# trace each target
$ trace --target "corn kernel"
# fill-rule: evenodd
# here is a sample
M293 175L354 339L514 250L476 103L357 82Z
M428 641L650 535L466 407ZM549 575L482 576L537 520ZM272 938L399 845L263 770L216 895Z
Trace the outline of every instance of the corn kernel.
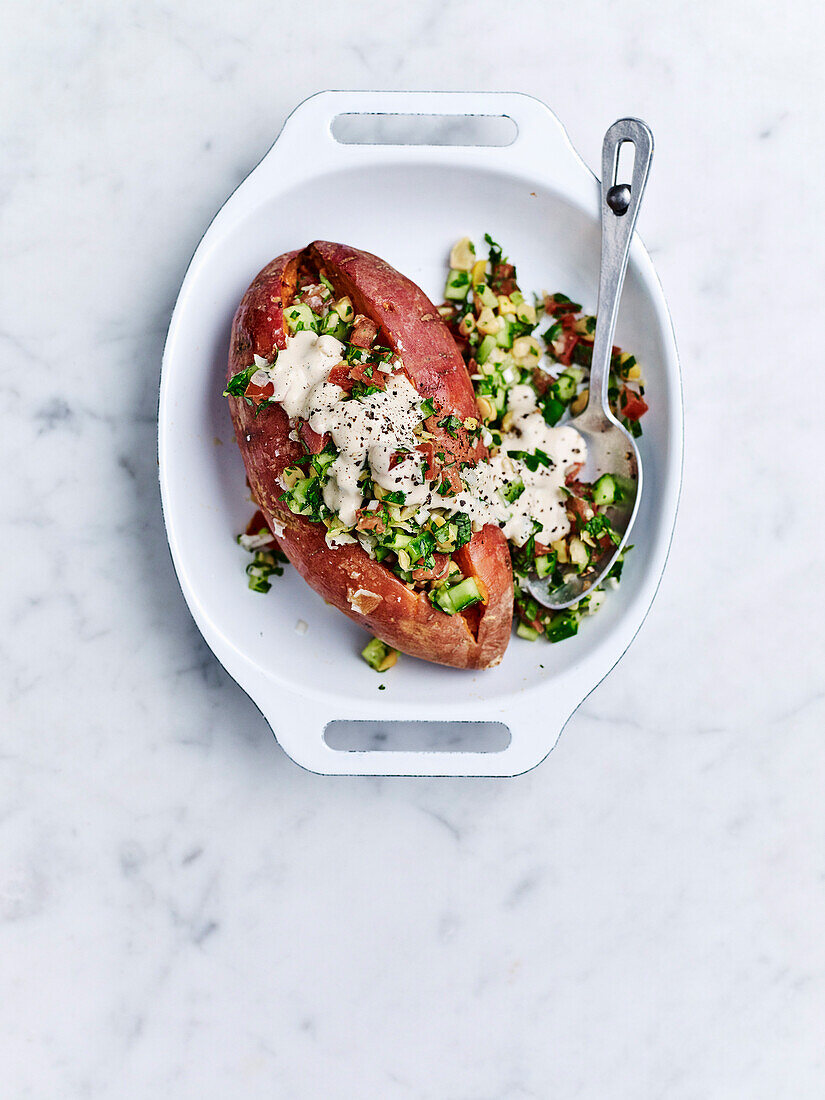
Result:
M471 280L472 285L474 286L485 283L486 279L487 260L478 260L472 265Z
M457 242L453 247L450 254L450 268L465 271L469 271L474 268L475 262L475 251L472 242L468 237L464 237Z
M516 314L516 308L514 304L508 296L498 296L498 309L501 314L507 316Z
M514 341L512 349L512 355L518 361L533 359L538 360L541 354L541 346L536 338L529 336L521 336Z
M498 332L502 324L502 320L494 314L493 310L489 307L484 307L480 313L477 324L478 330L486 335L492 335Z
M485 422L495 419L496 409L486 396L481 395L477 397L477 402L480 414Z
M581 566L586 566L589 561L589 555L586 547L579 537L574 537L570 542L569 552L571 561L575 564Z
M353 305L351 300L348 296L344 296L335 303L334 308L342 320L348 323L352 321L355 314Z
M377 671L382 672L387 670L392 667L397 663L399 655L399 651L391 648L378 666Z
M641 379L641 369L638 364L634 364L627 372L626 375L627 379L636 381Z

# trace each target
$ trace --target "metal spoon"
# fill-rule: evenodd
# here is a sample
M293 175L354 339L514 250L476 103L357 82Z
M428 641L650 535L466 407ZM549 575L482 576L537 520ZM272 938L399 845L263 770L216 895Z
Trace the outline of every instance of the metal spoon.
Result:
M601 209L601 267L588 403L583 411L568 423L583 436L587 446L587 462L580 476L583 481L592 482L606 472L618 476L623 489L621 502L607 509L608 518L621 540L590 562L584 573L568 577L563 584L554 586L551 577L541 579L532 574L526 581L526 587L536 600L549 609L560 610L575 604L604 579L625 544L637 512L642 490L642 465L635 441L609 410L608 385L614 333L633 231L647 180L653 152L653 136L646 124L638 119L628 118L616 121L606 132L602 153ZM619 150L626 141L636 146L631 184L616 184Z

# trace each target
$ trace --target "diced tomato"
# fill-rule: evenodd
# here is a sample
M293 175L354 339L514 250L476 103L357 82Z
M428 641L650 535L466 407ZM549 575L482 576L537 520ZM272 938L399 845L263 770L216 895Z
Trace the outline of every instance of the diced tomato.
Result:
M412 574L413 580L418 581L426 581L439 579L446 575L450 562L450 556L436 552L433 554L434 562L433 568L419 568L413 569Z
M339 363L332 368L328 377L329 382L339 386L348 392L351 390L353 381L350 375L350 366L345 363Z
M568 471L565 478L565 483L568 487L575 482L579 474L584 466L584 462L576 463L571 466Z
M623 392L622 399L620 406L625 416L632 421L638 421L648 410L649 406L640 395L626 388Z
M557 355L559 362L566 366L571 365L573 352L580 339L578 334L571 332L565 331L562 340L562 349Z
M444 495L454 495L462 491L464 487L461 478L459 468L454 464L444 468L442 472L442 481L447 482L447 491Z
M544 304L546 313L556 317L560 317L566 314L570 314L571 303L568 300L556 299L554 295L546 294L544 297Z
M492 268L491 279L492 287L499 293L503 295L509 295L519 288L515 278L516 270L514 266L508 263L499 263Z
M383 372L374 364L353 363L350 367L350 377L352 381L357 381L367 385L374 386L382 390L386 388L387 375Z
M373 531L378 534L386 533L388 528L384 516L383 511L379 509L373 510L363 508L358 510L356 521L356 529L363 532L369 532Z
M302 420L298 428L298 432L309 453L314 454L319 454L324 448L329 439L328 434L320 435L314 431L306 420Z
M435 445L430 440L417 445L416 449L424 456L425 463L424 468L424 475L425 479L430 481L437 480L440 475L440 464L435 456Z
M577 497L572 497L566 501L566 509L574 515L580 524L584 524L591 517L592 509L591 505L586 501Z
M355 318L349 339L351 344L365 349L370 348L378 332L378 325L370 319L364 315L358 314Z
M534 368L532 374L533 384L539 396L543 396L555 381L555 378L546 371L539 368Z
M244 394L246 398L250 399L255 407L265 402L273 396L274 392L274 386L271 381L262 386L250 382L247 387Z

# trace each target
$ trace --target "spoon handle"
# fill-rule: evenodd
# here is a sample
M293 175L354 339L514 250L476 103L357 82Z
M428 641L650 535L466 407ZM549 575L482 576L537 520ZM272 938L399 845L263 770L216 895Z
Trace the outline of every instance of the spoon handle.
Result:
M583 417L593 414L601 421L604 412L609 415L608 384L614 334L632 236L648 176L653 153L653 135L645 123L633 117L617 120L607 131L603 143L601 193L601 263L596 326L591 367L589 400ZM620 148L625 143L631 143L635 148L631 184L617 184L616 179Z

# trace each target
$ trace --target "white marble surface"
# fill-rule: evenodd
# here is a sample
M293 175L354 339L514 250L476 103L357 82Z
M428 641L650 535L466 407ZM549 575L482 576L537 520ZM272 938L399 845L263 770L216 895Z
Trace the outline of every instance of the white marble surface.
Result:
M823 703L822 558L822 371L815 341L822 318L825 150L821 8L802 2L761 14L745 3L665 4L657 17L642 0L578 5L446 3L289 6L281 3L56 4L6 6L0 52L3 452L0 745L0 1087L3 1098L421 1098L425 1100L819 1098L825 1078L825 707ZM304 773L285 759L256 710L203 646L179 594L164 542L156 488L155 401L162 338L189 255L218 204L262 156L294 103L321 87L432 87L528 90L554 107L592 164L606 124L624 112L645 116L658 134L657 161L641 225L671 301L685 372L688 447L683 505L669 570L645 628L618 668L576 714L548 762L519 780L330 780Z

